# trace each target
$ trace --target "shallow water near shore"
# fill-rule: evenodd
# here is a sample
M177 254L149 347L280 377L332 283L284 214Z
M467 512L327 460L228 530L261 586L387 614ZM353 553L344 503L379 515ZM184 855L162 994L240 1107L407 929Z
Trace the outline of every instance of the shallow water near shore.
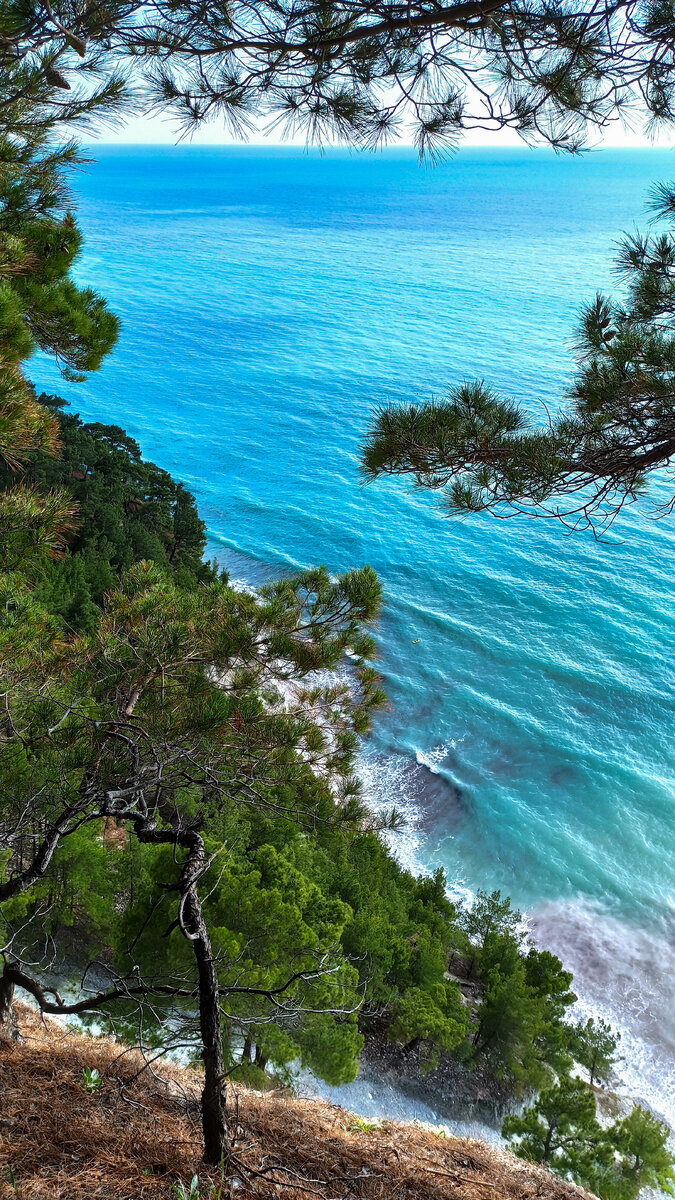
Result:
M612 285L611 254L618 233L638 221L650 183L675 175L669 153L607 151L577 161L543 152L465 150L438 170L420 169L409 152L372 157L270 150L100 147L77 186L86 251L77 274L103 292L123 320L121 343L101 371L81 386L66 385L50 365L36 359L32 373L38 387L65 395L85 419L120 424L139 440L143 451L194 490L210 533L209 549L236 577L251 583L317 561L336 571L369 561L383 580L386 602L378 633L381 667L390 700L363 755L362 774L371 803L404 806L411 822L395 849L416 870L444 866L456 895L500 887L527 912L534 935L573 968L582 1011L611 1017L623 1034L622 1088L675 1121L675 1035L671 1003L674 933L675 517L654 523L644 511L624 514L605 545L547 523L445 520L431 497L394 482L360 487L357 452L374 403L433 395L464 378L482 377L539 412L539 400L555 408L570 374L576 312L583 300Z

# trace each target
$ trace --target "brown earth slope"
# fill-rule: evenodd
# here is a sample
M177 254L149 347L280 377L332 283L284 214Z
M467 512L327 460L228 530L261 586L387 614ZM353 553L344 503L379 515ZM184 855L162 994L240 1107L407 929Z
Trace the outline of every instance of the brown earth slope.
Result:
M237 1086L229 1089L233 1125L237 1129L230 1184L216 1180L212 1190L208 1174L199 1168L198 1073L171 1066L148 1070L139 1056L110 1041L69 1033L53 1022L41 1023L29 1008L19 1009L22 1043L0 1046L0 1198L8 1200L120 1200L172 1200L177 1179L189 1186L192 1175L199 1171L200 1197L210 1200L249 1196L269 1200L304 1200L311 1195L327 1200L535 1200L579 1200L587 1194L503 1152L478 1142L444 1137L412 1124L386 1123L376 1129L360 1128L359 1118L327 1103L294 1099L282 1093L260 1094ZM83 1087L83 1070L97 1068L104 1082L91 1094Z

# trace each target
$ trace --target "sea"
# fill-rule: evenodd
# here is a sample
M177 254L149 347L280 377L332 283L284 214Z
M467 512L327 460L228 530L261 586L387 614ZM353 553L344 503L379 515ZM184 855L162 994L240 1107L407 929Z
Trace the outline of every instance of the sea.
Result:
M361 754L360 768L366 796L374 808L396 805L406 813L407 829L392 843L401 860L416 872L444 868L452 895L469 901L478 889L500 889L523 912L535 941L557 953L574 973L578 1015L609 1019L622 1036L616 1086L624 1097L641 1101L675 1125L675 515L656 520L653 507L671 494L667 477L654 479L646 500L624 512L603 540L543 520L446 517L437 496L394 479L366 485L359 472L360 448L376 405L437 397L464 380L483 379L539 419L565 402L580 307L600 290L617 290L612 262L620 232L648 222L645 205L654 182L675 178L675 158L664 150L606 150L560 158L545 150L464 148L440 166L427 168L407 148L373 155L332 148L322 154L297 148L95 145L73 184L85 241L76 279L101 291L122 320L120 342L100 371L75 386L39 355L30 366L38 388L64 395L85 420L119 424L138 440L144 453L193 490L208 528L210 554L246 587L314 563L338 572L369 562L381 578L385 600L377 632L379 664L389 700ZM408 1113L389 1092L377 1092L333 1092L349 1106Z

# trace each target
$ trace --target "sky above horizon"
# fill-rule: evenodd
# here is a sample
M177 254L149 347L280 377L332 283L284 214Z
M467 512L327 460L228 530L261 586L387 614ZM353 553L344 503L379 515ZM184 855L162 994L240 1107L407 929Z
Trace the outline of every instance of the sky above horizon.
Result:
M218 146L232 146L245 144L259 146L305 145L304 137L300 135L290 139L282 139L276 134L266 134L264 130L254 130L245 141L232 135L218 120L202 125L190 139L181 139L174 120L164 117L149 117L134 117L127 120L119 130L103 130L100 135L85 140L102 144L139 145L159 145L186 144ZM614 127L603 138L588 142L591 149L616 148L656 148L663 150L675 147L675 129L664 132L654 139L632 130L625 130L618 120ZM524 142L510 129L499 132L484 133L477 130L464 136L461 145L469 147L523 148ZM399 147L412 146L412 140L403 136L390 145Z

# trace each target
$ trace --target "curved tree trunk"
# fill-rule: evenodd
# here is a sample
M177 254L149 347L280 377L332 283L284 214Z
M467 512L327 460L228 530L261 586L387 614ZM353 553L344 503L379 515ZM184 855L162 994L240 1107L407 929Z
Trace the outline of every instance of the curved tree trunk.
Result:
M201 1103L201 1110L204 1141L204 1161L211 1165L218 1165L228 1147L224 1079L225 1075L220 1017L218 979L208 936L201 914L201 906L197 905L199 910L197 926L203 930L205 936L197 936L192 943L199 976L199 1016L205 1077ZM185 909L193 907L188 904Z
M228 1154L230 1146L227 1122L224 1065L218 977L207 926L204 919L198 889L199 880L208 864L203 839L195 829L157 829L152 818L124 813L125 817L133 821L139 841L154 844L175 844L188 851L178 882L179 904L178 924L183 935L191 944L198 974L199 1019L205 1077L201 1100L201 1111L204 1142L204 1161L209 1165L219 1165Z
M194 836L182 874L182 894L184 898L185 930L191 942L198 972L199 990L199 1015L205 1078L201 1101L201 1110L204 1141L204 1161L210 1165L218 1165L229 1148L224 1080L225 1072L222 1045L218 979L209 936L197 890L197 883L205 858L203 842L199 834Z
M19 1040L19 1033L13 1006L14 984L4 971L0 979L0 1043L13 1042Z

